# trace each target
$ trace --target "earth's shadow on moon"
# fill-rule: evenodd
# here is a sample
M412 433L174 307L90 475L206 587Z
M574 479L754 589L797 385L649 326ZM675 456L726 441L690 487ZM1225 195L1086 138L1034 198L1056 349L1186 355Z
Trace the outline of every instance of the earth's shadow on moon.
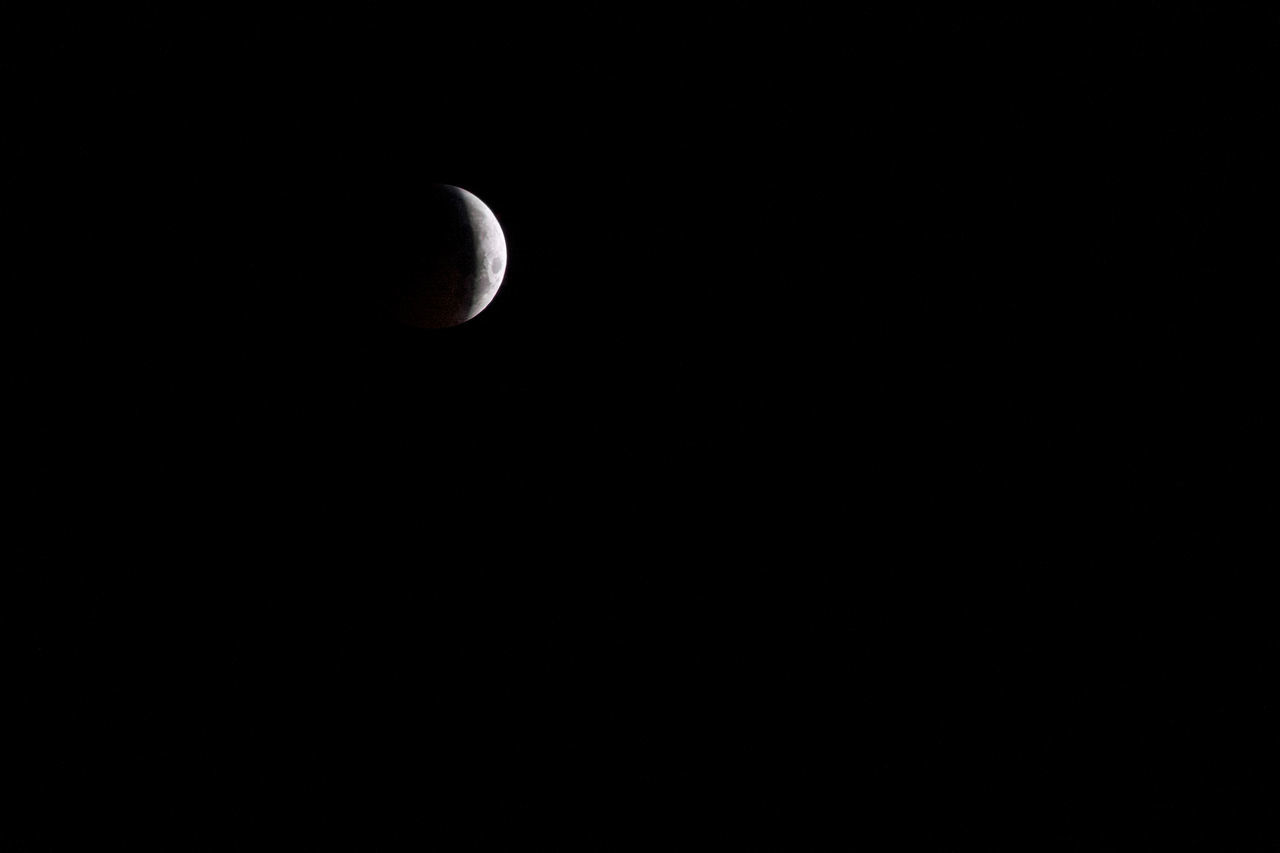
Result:
M367 274L377 277L369 289L371 314L378 320L409 328L437 331L460 327L483 312L499 289L507 267L505 238L496 218L483 202L469 192L449 185L434 185L423 191L396 224L379 229Z

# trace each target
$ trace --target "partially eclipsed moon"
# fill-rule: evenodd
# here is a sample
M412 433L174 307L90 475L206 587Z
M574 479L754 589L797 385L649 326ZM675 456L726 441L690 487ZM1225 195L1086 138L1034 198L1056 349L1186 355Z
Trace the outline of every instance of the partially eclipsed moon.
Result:
M484 203L472 193L454 186L440 185L428 192L423 209L423 249L420 268L402 283L395 314L401 322L424 328L440 328L458 325L475 317L489 305L503 280L507 261L505 238L496 217Z

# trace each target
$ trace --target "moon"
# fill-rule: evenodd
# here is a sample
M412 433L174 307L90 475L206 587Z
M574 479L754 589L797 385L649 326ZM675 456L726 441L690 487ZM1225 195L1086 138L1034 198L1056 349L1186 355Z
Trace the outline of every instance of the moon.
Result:
M420 208L422 247L414 270L400 282L395 307L396 320L409 325L429 329L457 326L474 318L490 304L500 287L506 270L507 256L505 237L496 217L478 197L464 189L449 185L436 185L426 193Z

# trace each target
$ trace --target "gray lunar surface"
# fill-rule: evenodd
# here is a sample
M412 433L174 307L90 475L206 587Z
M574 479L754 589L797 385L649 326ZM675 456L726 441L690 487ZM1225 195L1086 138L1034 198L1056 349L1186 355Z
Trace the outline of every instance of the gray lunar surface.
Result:
M475 317L489 305L503 281L507 262L505 237L493 212L476 195L458 187L444 185L437 188L428 200L425 269L402 293L397 313L401 322L425 328L438 328L458 325Z

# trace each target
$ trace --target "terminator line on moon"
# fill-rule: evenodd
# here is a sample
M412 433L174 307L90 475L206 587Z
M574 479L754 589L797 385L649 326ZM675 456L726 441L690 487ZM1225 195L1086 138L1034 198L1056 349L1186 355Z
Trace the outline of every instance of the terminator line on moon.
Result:
M412 278L403 281L396 300L395 315L400 322L423 328L441 328L459 325L475 317L489 305L503 280L507 259L506 243L501 227L491 210L474 194L455 186L437 185L427 193L422 205L423 251L419 257L423 264Z

